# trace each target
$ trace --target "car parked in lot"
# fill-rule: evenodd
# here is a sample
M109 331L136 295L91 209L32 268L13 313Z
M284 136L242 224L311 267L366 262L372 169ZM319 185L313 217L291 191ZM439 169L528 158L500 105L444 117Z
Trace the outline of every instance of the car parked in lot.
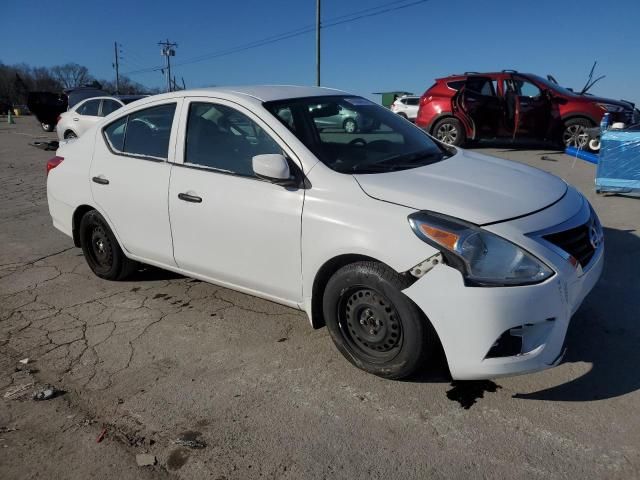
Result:
M56 129L58 137L60 141L78 137L85 131L104 117L116 110L127 104L144 97L143 95L127 95L125 96L104 96L88 98L78 103L67 111L60 114L57 119Z
M416 96L403 96L396 99L392 104L390 108L393 112L399 115L412 121L415 121L418 111L420 97Z
M404 378L434 360L441 346L453 378L474 379L529 372L551 367L562 359L564 337L572 315L599 278L603 263L603 234L596 212L579 192L555 176L530 167L440 144L411 123L363 98L327 88L265 86L192 90L153 96L116 110L74 141L62 144L47 166L47 197L53 224L81 247L90 268L102 279L119 280L134 272L139 261L304 310L315 328L326 325L337 348L353 365L386 378ZM324 120L349 109L377 128L369 133L323 130Z
M500 72L484 73L472 72L440 78L422 95L416 124L443 142L459 146L470 140L490 139L498 137L548 140L566 146L585 147L588 141L585 129L598 125L604 113L610 113L612 122L633 123L635 119L634 104L630 102L597 97L587 94L580 95L562 87L553 81L533 74L520 73L512 70L504 70Z

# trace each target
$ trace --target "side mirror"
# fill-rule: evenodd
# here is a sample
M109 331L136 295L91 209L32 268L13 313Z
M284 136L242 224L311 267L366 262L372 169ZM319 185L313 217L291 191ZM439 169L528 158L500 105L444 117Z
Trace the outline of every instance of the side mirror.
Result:
M252 167L256 176L280 185L291 183L293 181L288 163L285 157L281 154L260 154L262 155L257 155L252 158Z

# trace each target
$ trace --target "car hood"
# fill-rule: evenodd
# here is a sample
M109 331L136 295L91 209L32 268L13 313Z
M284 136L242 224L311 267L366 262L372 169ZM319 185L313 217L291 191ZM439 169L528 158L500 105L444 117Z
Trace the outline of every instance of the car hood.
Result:
M588 94L581 95L575 94L581 99L588 100L589 102L593 102L610 104L623 107L628 110L633 109L635 105L631 102L624 100L619 100L602 97L595 96Z
M377 174L353 175L365 193L375 199L420 210L429 210L461 219L480 225L498 222L532 213L543 209L556 202L564 196L568 188L566 183L558 177L522 164L459 149L455 155L443 161L422 167L394 172Z

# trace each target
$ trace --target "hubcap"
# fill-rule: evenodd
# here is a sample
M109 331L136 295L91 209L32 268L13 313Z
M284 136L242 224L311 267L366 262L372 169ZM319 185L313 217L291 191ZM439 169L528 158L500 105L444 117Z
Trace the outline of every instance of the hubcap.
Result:
M571 125L565 129L563 135L563 141L566 146L581 148L587 144L588 140L588 136L585 130L585 127L581 125Z
M402 340L402 329L398 314L389 300L374 290L363 287L358 287L353 289L344 296L340 310L340 326L344 337L351 348L358 351L366 356L376 359L386 361L394 357L398 353Z
M349 120L345 123L345 124L344 128L347 133L353 133L355 130L355 124L353 121Z
M101 226L96 226L91 233L91 255L97 266L102 267L110 268L113 260L113 253L111 243L108 238L105 231Z
M454 144L457 138L458 134L457 128L453 124L449 123L443 123L438 129L436 133L436 138L442 142L448 144Z

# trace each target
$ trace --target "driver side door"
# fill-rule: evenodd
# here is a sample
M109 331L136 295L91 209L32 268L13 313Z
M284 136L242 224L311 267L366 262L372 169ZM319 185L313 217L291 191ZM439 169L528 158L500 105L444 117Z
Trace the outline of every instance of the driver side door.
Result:
M506 79L506 95L510 95L515 103L514 128L514 137L529 137L538 139L542 139L546 137L552 119L551 106L551 101L537 85L525 78L518 75L512 75L511 78Z

